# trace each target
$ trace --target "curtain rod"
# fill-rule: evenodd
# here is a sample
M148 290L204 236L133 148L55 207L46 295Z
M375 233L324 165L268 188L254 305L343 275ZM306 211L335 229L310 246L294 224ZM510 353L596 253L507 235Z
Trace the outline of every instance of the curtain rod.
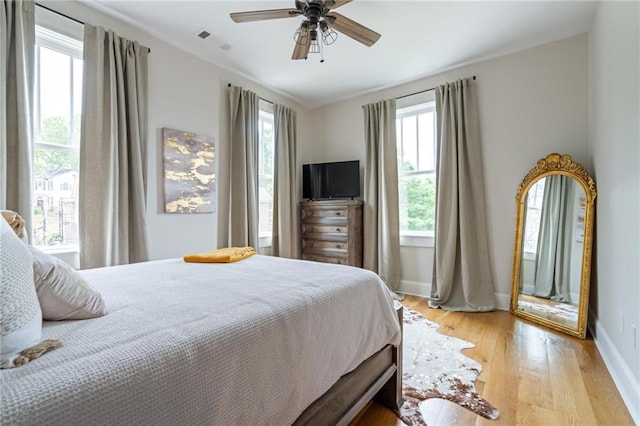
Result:
M268 100L261 97L258 97L263 101L269 103L269 104L274 105L274 103L273 102ZM233 85L230 83L228 83L227 87L229 88Z
M435 87L432 88L423 90L408 94L400 96L395 98L396 100L399 99L404 98L415 95L433 90L434 90L437 88ZM476 77L475 75L472 77L474 81L475 79L476 81Z
M38 6L49 11L66 18L71 20L82 25L86 24L84 22L60 12L43 5L39 3L35 3L37 7Z
M51 12L68 19L82 25L86 24L82 21L65 14L43 5L39 3L35 3L35 5L44 9ZM151 49L147 47L147 48L150 54L151 53Z

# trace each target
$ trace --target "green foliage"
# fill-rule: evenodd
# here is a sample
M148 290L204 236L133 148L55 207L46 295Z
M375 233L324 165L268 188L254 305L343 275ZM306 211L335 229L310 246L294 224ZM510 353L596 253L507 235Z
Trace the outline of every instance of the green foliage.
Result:
M417 176L405 176L399 178L400 210L400 229L404 231L417 231L422 232L433 231L435 228L435 220L436 184L434 176L415 175ZM405 163L404 171L413 171L412 165Z
M54 233L50 235L47 240L47 245L54 245L61 244L62 242L62 236L58 233Z
M42 124L40 132L40 138L42 142L63 145L70 145L69 132L69 124L65 118L57 116L53 117L48 117L42 120Z
M59 151L51 149L37 148L35 151L34 165L36 178L48 178L54 173L59 170L78 170L78 154L74 152ZM43 119L40 134L40 139L42 142L66 146L69 146L69 125L63 117L49 117Z

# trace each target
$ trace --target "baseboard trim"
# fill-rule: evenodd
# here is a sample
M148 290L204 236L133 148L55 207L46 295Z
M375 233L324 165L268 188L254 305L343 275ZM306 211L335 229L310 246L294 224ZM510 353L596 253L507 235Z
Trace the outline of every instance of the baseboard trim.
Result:
M640 426L640 384L627 364L613 343L607 332L601 324L594 312L589 310L589 322L588 326L597 348L604 361L606 367L635 423Z
M431 293L431 283L427 283L407 280L401 280L398 292L421 297L429 298Z
M509 311L510 307L510 303L511 295L507 293L508 294L502 293L495 293L496 300L497 304L497 308L498 310Z
M401 293L423 297L429 299L431 292L431 283L420 282L408 280L401 280L400 285L397 291ZM509 311L510 301L510 294L500 293L495 293L496 301L496 307L498 310Z

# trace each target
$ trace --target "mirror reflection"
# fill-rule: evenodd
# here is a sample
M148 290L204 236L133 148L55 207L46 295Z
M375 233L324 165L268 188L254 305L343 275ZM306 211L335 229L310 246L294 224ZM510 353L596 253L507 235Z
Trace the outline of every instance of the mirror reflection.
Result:
M586 333L594 207L596 194L595 183L581 164L572 161L571 156L552 153L537 162L525 177L516 194L517 212L512 294L510 311L515 315L584 339Z
M564 175L553 175L538 179L528 190L525 201L524 233L521 263L521 272L519 286L518 309L537 315L573 328L577 328L583 253L586 198L584 190L574 178Z

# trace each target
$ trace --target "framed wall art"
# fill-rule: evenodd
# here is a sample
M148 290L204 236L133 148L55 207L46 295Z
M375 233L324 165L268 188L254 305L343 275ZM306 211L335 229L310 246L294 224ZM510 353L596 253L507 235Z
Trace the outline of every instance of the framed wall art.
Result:
M216 211L216 197L215 182L216 178L215 165L215 144L212 138L185 131L163 128L162 135L164 150L163 160L164 170L164 204L166 213L210 213Z

